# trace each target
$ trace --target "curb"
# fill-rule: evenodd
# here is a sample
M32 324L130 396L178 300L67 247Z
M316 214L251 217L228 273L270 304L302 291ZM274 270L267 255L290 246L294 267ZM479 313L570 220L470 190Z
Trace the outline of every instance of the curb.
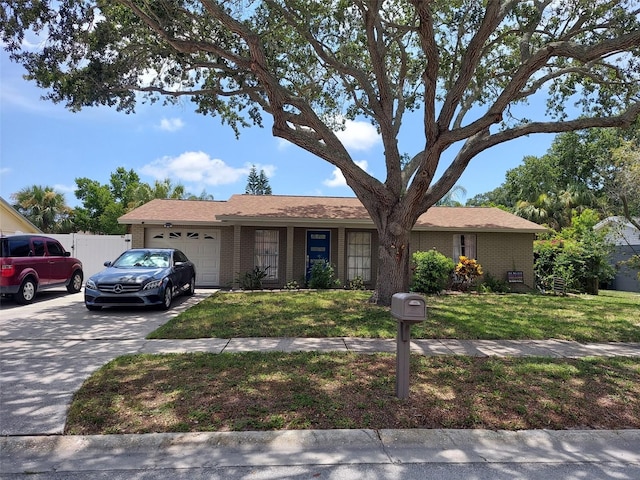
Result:
M90 471L253 466L273 466L346 464L473 463L583 463L587 462L640 463L640 429L606 431L588 430L552 431L546 430L506 431L438 429L384 430L361 429L357 430L315 430L255 432L216 432L206 433L81 436L0 437L1 473L33 473L75 471Z

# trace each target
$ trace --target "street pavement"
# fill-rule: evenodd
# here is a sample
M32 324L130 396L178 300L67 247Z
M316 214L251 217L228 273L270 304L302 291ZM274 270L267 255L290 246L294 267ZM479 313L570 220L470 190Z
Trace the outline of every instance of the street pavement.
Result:
M543 431L499 432L476 430L349 430L83 436L62 436L67 411L74 393L90 374L117 356L133 353L279 351L349 351L358 353L395 352L396 340L349 338L264 338L173 340L145 340L145 336L182 311L210 295L212 291L198 290L194 296L178 298L169 312L134 309L109 309L91 313L84 308L81 295L68 295L61 292L42 292L36 302L24 307L5 302L0 311L0 479L10 479L29 474L31 478L137 478L367 478L574 478L640 478L640 430L598 431ZM565 341L505 341L411 340L412 352L425 355L540 356L575 358L586 356L640 356L640 344L628 343L583 344ZM474 470L464 470L463 465L476 465ZM545 470L548 476L538 477Z

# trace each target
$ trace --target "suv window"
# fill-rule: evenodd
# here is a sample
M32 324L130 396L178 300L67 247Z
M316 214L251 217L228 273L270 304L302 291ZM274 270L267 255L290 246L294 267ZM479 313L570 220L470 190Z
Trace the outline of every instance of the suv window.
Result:
M27 257L31 254L30 247L30 243L28 238L18 238L14 239L3 239L3 243L2 254L3 257Z
M47 249L50 256L64 256L64 250L60 244L58 242L54 241L47 241Z
M34 256L44 256L45 254L45 243L43 240L39 239L34 239L32 243L33 243Z

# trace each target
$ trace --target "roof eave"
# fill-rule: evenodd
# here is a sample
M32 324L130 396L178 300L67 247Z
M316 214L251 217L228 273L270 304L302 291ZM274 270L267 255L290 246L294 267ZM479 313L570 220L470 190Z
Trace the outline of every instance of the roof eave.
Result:
M249 224L270 225L279 224L284 226L305 224L306 225L315 224L350 225L369 226L373 227L374 223L369 219L340 219L318 218L296 218L274 217L267 216L257 217L226 215L218 215L217 218L220 223L231 225L240 224L245 225Z
M175 225L194 225L205 226L218 225L222 222L215 220L199 220L177 219L152 220L146 219L128 219L118 218L118 223L125 225L149 225L153 226L155 225L162 226L167 223L171 223Z
M538 234L546 232L546 229L533 229L505 227L489 227L489 228L478 226L466 226L462 227L442 226L414 226L412 231L451 232L471 232L478 233L476 232L489 233L525 233Z

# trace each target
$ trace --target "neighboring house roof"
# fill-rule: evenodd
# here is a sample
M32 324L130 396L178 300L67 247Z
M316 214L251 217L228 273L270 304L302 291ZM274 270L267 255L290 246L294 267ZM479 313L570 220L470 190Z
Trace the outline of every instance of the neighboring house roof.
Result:
M234 195L227 201L154 200L118 218L119 223L128 224L162 224L169 222L176 224L246 223L265 224L263 223L287 225L322 221L333 224L360 224L373 227L373 223L367 211L356 197L324 197L265 195ZM415 230L480 231L493 232L508 231L526 233L543 233L546 228L497 208L487 207L432 207L416 221Z
M42 233L42 231L16 210L4 198L0 197L0 233L5 234L3 235L18 233Z
M608 227L607 239L617 245L640 245L640 231L630 222L625 217L619 216L611 216L604 219L594 226L594 230L598 231ZM634 218L635 222L640 222L640 218Z

